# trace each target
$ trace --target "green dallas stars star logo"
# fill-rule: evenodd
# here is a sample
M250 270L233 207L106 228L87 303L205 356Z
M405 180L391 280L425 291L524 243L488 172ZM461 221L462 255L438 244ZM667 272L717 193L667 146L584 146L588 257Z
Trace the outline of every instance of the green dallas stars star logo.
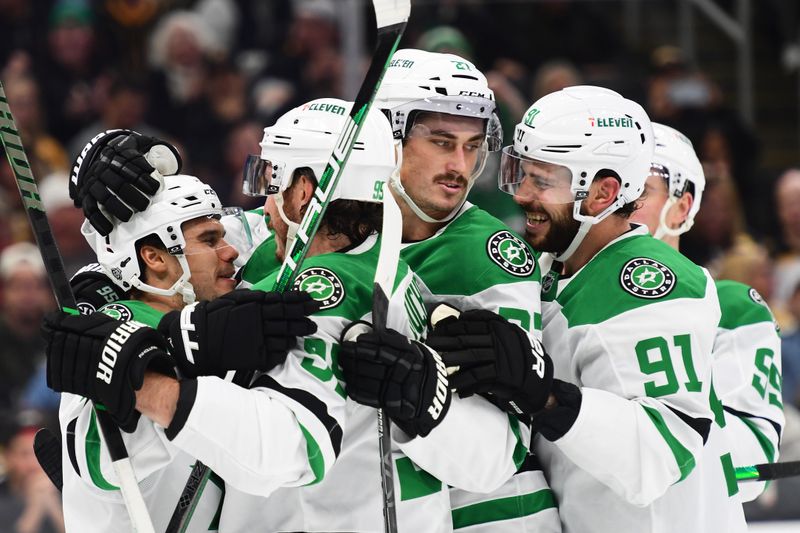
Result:
M623 289L635 296L642 298L653 299L662 297L670 293L676 284L676 277L673 271L661 263L650 258L636 258L627 262L620 273L620 283Z
M508 231L502 230L492 235L487 242L487 252L490 258L502 268L513 275L520 277L525 277L533 273L535 266L534 258L528 249L522 241Z
M294 288L308 292L312 298L321 304L321 310L329 309L335 307L344 299L345 295L344 287L336 274L329 269L316 267L312 267L299 274L294 283Z

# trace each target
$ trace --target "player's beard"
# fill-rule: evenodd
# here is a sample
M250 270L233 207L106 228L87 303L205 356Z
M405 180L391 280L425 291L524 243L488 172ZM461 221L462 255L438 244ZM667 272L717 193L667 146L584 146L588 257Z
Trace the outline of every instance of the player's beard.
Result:
M570 203L556 206L552 206L546 209L544 207L529 212L537 212L546 214L549 218L549 226L546 232L542 235L537 237L526 231L526 239L535 250L553 253L559 253L565 251L569 246L576 235L581 223L573 218L572 213L574 204Z

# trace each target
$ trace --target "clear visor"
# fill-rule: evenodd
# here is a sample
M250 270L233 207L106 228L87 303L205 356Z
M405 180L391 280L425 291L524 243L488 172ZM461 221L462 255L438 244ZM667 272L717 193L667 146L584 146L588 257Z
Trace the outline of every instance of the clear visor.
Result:
M407 122L409 118L414 116L418 112L438 113L448 115L477 118L483 120L487 143L490 151L498 151L502 146L502 130L499 119L495 113L495 102L487 98L479 97L458 96L454 97L443 96L438 98L434 97L413 101L392 109L396 122L393 126L404 138L408 135L412 125Z
M575 201L575 196L571 189L572 179L572 173L568 167L532 159L519 155L511 145L503 148L500 171L498 177L498 187L505 193L519 197L525 201L536 201L547 204L567 204Z
M451 156L457 160L463 159L464 177L472 181L483 171L488 155L488 147L481 126L471 118L451 117L435 114L425 114L416 120L406 136L406 140L418 139L424 141L433 153Z
M247 158L244 166L242 191L246 196L261 197L276 193L286 188L282 186L284 179L285 164L281 162L273 160L262 159L260 155L256 155L250 154Z
M220 221L222 217L233 219L234 223L223 223L206 226L191 241L187 241L186 247L182 251L184 256L189 256L212 253L217 254L225 252L230 249L234 250L237 254L250 250L254 244L251 230L246 218L244 211L241 207L223 207L219 214L208 215L209 219ZM170 253L180 253L180 250L170 250Z

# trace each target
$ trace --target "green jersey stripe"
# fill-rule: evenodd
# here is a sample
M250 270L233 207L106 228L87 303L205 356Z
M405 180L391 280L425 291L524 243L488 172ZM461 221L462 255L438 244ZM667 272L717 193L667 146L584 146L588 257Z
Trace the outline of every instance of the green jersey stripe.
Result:
M543 489L536 492L489 501L474 504L452 510L453 528L458 529L474 525L529 516L544 510L557 507L554 493L549 489Z
M730 453L724 453L720 458L725 478L728 496L731 497L735 495L739 492L737 479L731 455Z
M765 454L768 462L773 462L775 457L775 450L774 446L770 440L754 422L743 416L737 417L752 431Z
M323 479L325 470L324 456L318 444L311 434L303 425L298 423L306 441L306 449L310 467L314 475L315 479L306 485L312 485L317 483Z
M88 469L92 482L100 489L109 491L114 490L119 490L119 488L108 481L103 476L100 464L101 442L97 424L95 412L93 408L91 415L85 439L85 451Z
M643 405L642 406L668 445L675 458L681 474L679 481L684 480L695 467L695 459L689 450L683 446L677 438L672 433L667 426L663 416L654 408Z
M511 429L517 440L513 453L513 459L516 469L519 469L523 463L527 455L528 450L527 446L523 443L519 426L519 421L515 415L508 414L509 421Z

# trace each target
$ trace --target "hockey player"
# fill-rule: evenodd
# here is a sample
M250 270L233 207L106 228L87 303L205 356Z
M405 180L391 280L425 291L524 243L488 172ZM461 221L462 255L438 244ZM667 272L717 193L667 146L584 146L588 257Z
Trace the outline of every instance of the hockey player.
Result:
M361 179L339 184L333 196L351 199L346 204L331 204L296 282L296 287L326 296L318 326L325 342L307 346L307 351L340 363L344 373L329 378L341 382L349 397L367 405L347 400L347 423L340 458L324 482L311 486L278 490L266 502L229 491L223 510L221 528L228 528L228 516L255 515L265 531L331 531L374 532L383 528L376 404L361 399L379 393L385 413L394 423L391 434L399 531L452 531L448 484L475 490L490 490L505 481L528 429L515 433L506 415L482 398L450 398L437 356L420 343L426 332L426 314L419 286L404 260L399 262L397 286L390 301L388 331L381 336L371 333L359 336L360 353L353 359L342 359L340 345L347 324L372 321L372 285L380 246L384 246L367 224L374 220L383 183L364 175ZM313 101L281 117L275 125L267 128L262 143L261 168L248 174L253 179L249 189L270 193L265 208L274 235L277 260L282 260L292 239L336 141L335 133L342 128L349 104L332 98ZM375 109L370 114L383 122L384 132L363 129L355 150L363 143L383 143L388 154L396 152L387 120ZM376 337L392 346L379 352L367 340ZM253 287L269 287L275 281L275 272ZM360 226L364 230L359 238L345 238ZM479 463L473 459L483 453L485 457Z
M501 222L465 201L469 188L482 169L488 150L500 147L497 124L493 118L494 100L484 76L469 62L457 56L400 49L393 58L375 103L391 118L395 138L402 143L403 164L401 172L390 181L403 213L403 248L401 255L421 277L420 288L426 304L448 303L472 317L483 340L499 354L498 362L484 361L484 368L516 383L523 374L515 370L535 362L542 371L529 389L530 398L518 397L517 402L543 403L551 377L542 355L534 350L540 336L539 271L530 249ZM486 492L485 478L473 478L474 491L452 490L453 519L456 529L518 531L522 530L559 531L555 500L533 458L524 452L527 448L526 430L511 416L506 431L517 452L505 464L495 466L495 472L507 477L519 469L519 474L489 496L477 492ZM108 205L107 198L122 195L127 186L142 190L138 171L103 180L106 187L84 188L117 217L127 214ZM244 280L253 283L276 266L272 255L277 243L267 237L241 271ZM376 406L385 399L363 395L360 401ZM452 265L469 264L473 267L452 275ZM349 375L350 391L359 386L360 376ZM134 160L135 156L109 153L108 160L118 158ZM110 172L121 165L107 165L99 174ZM152 167L145 162L137 167L149 173ZM411 474L401 463L395 469ZM130 145L150 146L146 143L130 141ZM519 351L502 346L524 346Z
M187 532L217 529L225 482L246 491L266 495L280 485L316 483L330 467L339 444L335 430L344 416L344 402L333 386L302 367L302 358L286 355L299 337L313 333L317 326L305 316L318 308L307 294L295 292L285 294L243 290L233 291L233 265L237 252L224 241L220 202L211 187L191 176L177 175L164 177L164 186L145 210L114 226L107 237L100 237L87 223L83 228L105 272L130 296L130 300L112 303L87 317L56 313L45 322L44 331L48 341L48 385L64 393L59 414L62 428L65 523L70 531L123 531L132 529L104 443L99 434L94 410L86 399L101 403L125 432L123 438L156 530L166 529L196 458L216 472L198 486L199 501L187 519ZM267 370L276 385L246 390L217 377L233 369ZM295 398L291 391L301 383L309 398ZM182 379L176 379L173 366L177 366Z
M722 316L715 341L713 357L713 382L715 394L712 399L716 424L721 428L731 449L730 457L722 459L728 468L776 461L784 421L780 391L781 359L781 343L774 319L766 303L754 289L735 281L721 280L716 282ZM651 234L679 250L680 235L691 229L696 214L700 209L705 180L702 167L689 140L679 132L667 126L654 123L655 143L654 163L645 186L645 194L640 198L641 207L631 217L631 221L647 225ZM738 494L742 501L751 501L763 492L766 482L749 482L738 485ZM731 492L737 491L736 483L731 482Z
M649 118L640 106L607 89L580 85L552 93L532 104L516 128L513 146L504 148L499 185L527 212L526 239L536 249L551 253L556 260L543 282L543 343L554 362L556 379L544 410L530 413L537 434L534 446L558 500L563 529L568 532L708 531L707 522L696 518L713 513L702 490L687 497L676 489L689 474L709 475L700 458L713 416L709 404L712 344L720 315L714 284L708 273L647 233L645 228L631 227L628 218L642 192L653 154L653 133ZM495 386L463 364L452 377L453 384L489 395L507 387L497 379ZM449 319L433 335L460 338L459 319ZM448 366L451 355L442 353ZM463 353L454 362L464 361Z
M392 176L390 184L403 214L403 247L401 255L420 278L423 298L430 308L442 302L458 309L470 323L470 330L488 350L479 370L521 385L524 378L529 388L514 398L495 396L495 402L524 403L533 409L546 398L552 373L548 357L538 351L541 319L539 303L540 272L530 248L500 221L466 201L467 194L483 168L489 150L497 150L501 144L493 94L484 76L471 62L454 55L407 49L395 52L374 103L386 113L402 149L403 161L400 173ZM518 440L519 448L512 461L496 465L509 481L494 491L451 489L453 528L473 532L560 531L555 501L534 458L525 452L529 442ZM360 399L372 405L385 405L386 400L376 395ZM346 377L351 388L368 376L350 375ZM513 432L523 429L515 416L508 419ZM525 374L519 370L532 366L540 369L540 374ZM358 356L346 346L339 357Z

